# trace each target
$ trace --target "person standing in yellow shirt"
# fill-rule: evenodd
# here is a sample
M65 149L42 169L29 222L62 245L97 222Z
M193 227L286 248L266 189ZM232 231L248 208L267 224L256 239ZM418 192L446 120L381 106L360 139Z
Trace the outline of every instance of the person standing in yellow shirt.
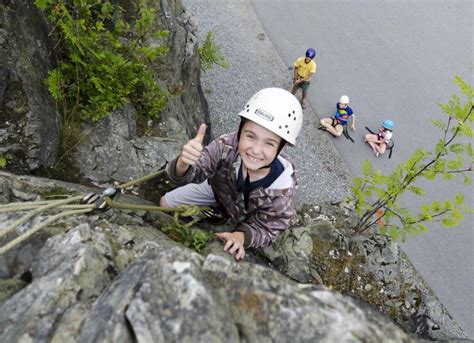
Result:
M294 96L299 88L303 89L302 90L301 105L304 110L306 107L306 102L305 102L307 90L310 84L311 77L316 73L317 66L313 59L314 59L316 53L313 48L309 48L306 52L305 57L301 57L295 60L293 65L294 65L293 87L291 92Z

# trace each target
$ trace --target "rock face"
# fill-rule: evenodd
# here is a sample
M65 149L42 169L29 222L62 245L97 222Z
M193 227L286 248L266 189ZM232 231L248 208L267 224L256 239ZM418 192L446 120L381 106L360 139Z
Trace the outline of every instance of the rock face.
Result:
M138 136L135 120L136 116L135 110L131 104L116 111L96 125L83 126L87 135L78 148L76 158L82 178L98 183L117 181L122 182L154 171L179 154L181 146L190 138L194 136L201 122L209 124L207 104L203 94L200 82L200 66L197 39L195 35L196 28L191 17L187 14L179 1L164 1L150 1L151 6L157 9L157 18L156 29L169 30L168 47L170 52L157 67L156 77L161 87L169 93L167 106L160 114L160 122L149 121L150 128L160 132L160 137ZM121 5L132 15L133 10L128 2L121 1Z
M399 252L398 247L379 236L350 238L339 225L349 222L346 211L319 207L301 212L294 228L288 231L271 247L257 253L269 257L266 263L284 274L252 262L262 262L262 258L249 251L245 262L237 263L222 251L222 243L214 241L200 255L171 240L157 229L169 221L168 217L114 210L85 216L76 216L56 221L0 257L0 341L134 341L139 340L152 341L223 340L257 342L270 340L297 341L333 341L404 342L412 339L374 308L353 299L353 295L369 302L390 316L408 332L428 339L445 339L465 336L442 306L417 277L414 270ZM0 203L40 200L51 194L86 194L90 188L57 181L0 173ZM4 213L0 204L0 247L49 218L53 213L41 213L6 236L1 233L23 213L18 211ZM351 295L345 296L325 288L323 284Z
M150 128L162 138L137 135L135 109L130 105L116 111L97 125L83 125L84 138L77 151L76 158L82 178L101 183L126 180L155 170L178 153L181 145L195 133L200 123L209 123L207 105L200 83L200 67L197 40L195 34L196 28L191 17L185 11L180 1L171 0L155 1L148 2L156 11L156 29L169 30L168 47L170 53L156 64L156 77L162 89L169 93L167 106L156 123L150 122ZM60 116L44 82L55 64L53 47L44 15L38 10L33 1L5 1L0 5L0 156L7 158L7 170L22 174L27 174L41 167L52 167L57 160L60 126ZM130 1L117 1L125 9L127 18L133 18L135 9Z
M409 261L401 252L398 245L386 237L375 233L355 234L351 229L356 222L356 218L347 203L339 206L322 206L306 205L301 209L293 224L295 227L283 233L274 244L264 250L264 254L271 262L273 266L296 281L303 282L311 282L325 285L348 295L355 296L375 306L391 318L408 332L416 333L420 337L428 339L448 339L454 337L465 337L461 329L453 320L450 315L423 281Z
M106 183L112 181L124 182L136 178L153 171L157 170L168 161L174 158L179 153L182 143L175 139L156 137L138 137L136 131L136 124L134 119L135 111L132 105L128 105L114 112L93 127L85 129L89 134L78 149L76 159L83 177L91 181L99 183Z
M207 123L209 133L211 129L207 103L201 85L201 71L198 48L197 28L192 16L187 13L180 0L159 1L161 12L159 26L170 30L169 43L170 52L166 57L165 65L169 68L160 78L165 82L169 92L174 95L170 99L168 106L161 114L162 118L162 126L168 134L167 138L174 138L187 141L190 137L194 137L200 124Z
M48 29L39 10L35 6L33 1L2 1L0 5L0 156L6 157L8 170L20 173L28 173L40 167L50 167L56 162L58 147L58 135L60 127L59 115L54 101L51 97L44 82L54 63L50 52L54 50L48 36Z
M222 243L212 242L209 254L200 255L171 240L149 223L160 226L161 217L152 218L110 210L104 213L60 219L44 229L43 233L32 237L1 256L0 341L110 341L131 342L135 341L164 342L201 341L259 342L266 341L313 341L346 342L362 340L369 342L410 342L414 340L375 309L358 301L329 290L322 286L296 283L274 270L249 262L236 262L222 251ZM10 201L19 200L17 196L40 199L40 194L52 186L50 180L20 177L1 172L0 179L4 195ZM10 214L0 213L3 229L19 216L19 211ZM65 183L59 183L54 186L72 194L85 190ZM19 227L13 236L46 219L45 213L36 222ZM13 237L8 236L0 241L1 247ZM23 258L24 264L19 268L15 266L15 262Z

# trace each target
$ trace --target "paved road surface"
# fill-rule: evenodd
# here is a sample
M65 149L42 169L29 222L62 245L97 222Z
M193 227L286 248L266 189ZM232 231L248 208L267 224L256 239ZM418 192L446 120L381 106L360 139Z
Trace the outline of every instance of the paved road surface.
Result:
M320 117L331 114L340 95L347 94L351 97L351 105L357 115L357 131L353 134L356 144L341 137L334 143L353 175L360 175L362 161L371 157L376 167L387 173L391 171L394 165L404 160L419 146L431 147L440 134L429 122L434 118L443 119L436 102L445 102L456 89L451 82L456 73L473 85L473 32L474 2L469 0L429 1L375 1L363 0L341 1L296 1L251 0L266 32L283 60L290 66L295 58L300 57L309 46L317 49L318 72L309 90L309 102ZM432 224L430 233L411 238L403 245L415 266L469 337L474 338L474 254L473 250L474 234L471 215L459 228L447 229ZM386 157L375 159L369 147L363 144L364 125L374 128L385 118L394 119L396 127L394 134L396 146L391 160ZM442 198L463 190L473 206L473 187L468 188L461 182L451 183L437 181L425 184L433 201L438 195ZM406 197L406 206L415 207L419 202L412 197Z

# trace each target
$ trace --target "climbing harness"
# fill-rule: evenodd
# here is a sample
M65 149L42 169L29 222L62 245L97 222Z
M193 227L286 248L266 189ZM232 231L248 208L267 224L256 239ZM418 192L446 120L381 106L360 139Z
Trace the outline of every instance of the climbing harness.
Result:
M389 159L391 158L393 150L394 144L394 142L391 138L386 145L387 145L386 149L389 150ZM370 129L366 126L365 128L368 132L372 134L377 135L377 133L376 133Z
M354 139L349 135L349 132L347 128L347 125L344 125L343 128L343 133L346 138L347 139L348 139L354 143Z
M60 212L50 217L45 221L37 225L0 248L0 255L5 253L37 232L60 218L74 215L90 213L94 211L104 211L110 208L117 209L148 211L158 211L166 213L173 213L173 222L176 227L182 229L187 229L203 218L210 217L211 209L206 207L199 207L195 205L181 205L174 208L155 206L120 203L113 200L118 194L123 192L133 186L163 175L165 171L163 166L158 172L154 172L115 187L109 187L98 193L89 193L84 196L74 196L59 200L50 200L26 202L19 202L2 205L0 205L0 213L23 211L31 211L10 224L7 228L0 231L0 240L2 238L37 215L46 211L53 210L59 210ZM185 224L181 223L180 219L189 219Z

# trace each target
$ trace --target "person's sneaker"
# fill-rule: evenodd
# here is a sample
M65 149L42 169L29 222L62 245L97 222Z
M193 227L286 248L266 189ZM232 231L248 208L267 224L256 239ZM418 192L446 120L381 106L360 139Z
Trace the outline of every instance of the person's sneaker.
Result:
M322 125L321 124L318 128L319 130L323 130L326 131L326 127Z
M201 212L204 218L202 219L212 225L222 225L226 223L228 221L229 217L226 212L224 212L221 210L217 208L209 208L211 209L207 210Z

